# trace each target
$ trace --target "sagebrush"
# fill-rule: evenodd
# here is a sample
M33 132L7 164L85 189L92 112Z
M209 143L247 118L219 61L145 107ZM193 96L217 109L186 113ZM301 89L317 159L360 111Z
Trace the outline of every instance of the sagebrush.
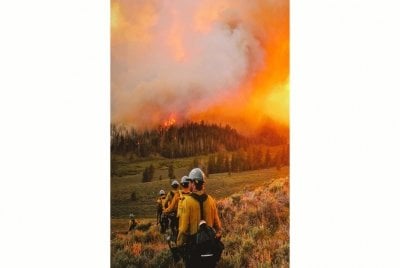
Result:
M253 190L246 190L218 201L217 204L223 226L223 236L222 240L225 245L225 249L217 267L289 267L289 177L274 179L268 184ZM166 236L159 233L158 226L149 221L140 224L135 230L125 234L116 234L111 241L111 267L183 267L182 262L174 263L166 241Z

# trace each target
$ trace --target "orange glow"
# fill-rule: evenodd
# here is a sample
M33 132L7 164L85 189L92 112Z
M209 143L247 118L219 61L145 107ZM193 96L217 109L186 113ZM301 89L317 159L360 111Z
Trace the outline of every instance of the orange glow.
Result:
M245 82L237 95L233 95L228 99L222 99L202 113L191 114L191 118L195 120L200 120L205 118L209 121L216 122L229 122L234 126L240 129L250 131L254 129L268 118L276 121L284 125L289 126L289 56L289 3L283 3L284 6L279 9L272 10L267 7L269 3L265 3L258 9L252 10L245 19L248 25L255 30L254 34L259 38L260 44L264 48L266 66ZM205 29L205 23L207 15L209 20L213 20L218 12L217 10L212 10L208 13L204 11L198 15L204 19L202 24L198 23ZM265 14L265 10L271 10L271 14ZM232 1L230 5L236 5Z
M216 1L212 2L205 2L205 6L204 7L197 10L194 17L194 30L201 32L206 32L210 30L212 24L220 15L223 10L228 6L226 2L227 1Z
M169 127L175 124L176 122L176 120L173 116L172 114L169 118L170 119L168 119L164 122L163 126L168 128Z
M184 60L186 54L185 49L183 44L182 35L183 30L182 29L182 22L179 21L177 17L177 11L175 10L172 12L174 20L168 37L168 43L171 49L172 53L177 61L181 61Z
M273 9L273 13L269 14L265 14L265 10L268 10L268 3L264 3L265 8L255 9L248 13L244 19L249 27L255 30L254 34L259 37L260 43L266 52L264 61L267 65L262 69L253 77L247 80L241 91L235 96L231 96L230 100L224 99L203 113L193 117L197 119L204 118L208 118L216 122L222 122L226 121L230 122L237 127L242 129L245 124L247 129L256 127L267 118L272 119L289 127L289 28L289 3L283 3L283 6L278 9ZM269 36L263 37L263 31L269 33ZM210 16L214 17L215 11L211 11Z
M112 43L129 42L138 42L147 43L151 41L151 37L150 29L157 19L156 14L154 7L150 4L146 3L142 4L136 3L134 7L133 7L136 11L134 16L131 15L131 10L127 10L123 7L119 1L112 1L111 6L111 23Z
M111 80L112 106L112 120L116 122L131 123L139 127L145 127L161 125L167 127L188 120L228 124L242 131L254 131L269 119L289 127L289 106L290 86L289 63L290 44L289 35L289 1L240 0L164 1L125 1L111 0L112 60L111 70L117 70ZM170 115L168 119L164 115Z

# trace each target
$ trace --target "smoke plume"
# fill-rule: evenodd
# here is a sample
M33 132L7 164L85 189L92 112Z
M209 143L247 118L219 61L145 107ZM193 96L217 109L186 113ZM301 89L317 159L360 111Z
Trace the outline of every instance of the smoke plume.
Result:
M257 1L222 1L208 0L196 1L174 0L165 1L125 0L111 0L111 120L115 123L125 123L140 128L156 126L172 118L178 122L189 120L202 120L220 123L228 123L239 128L256 127L263 119L268 117L288 125L289 26L288 1L269 0Z

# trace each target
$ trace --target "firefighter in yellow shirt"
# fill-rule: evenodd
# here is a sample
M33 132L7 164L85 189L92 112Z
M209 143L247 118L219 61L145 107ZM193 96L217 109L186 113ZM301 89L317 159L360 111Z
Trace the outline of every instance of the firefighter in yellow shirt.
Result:
M189 178L191 181L189 187L192 193L186 197L182 204L182 212L180 216L180 222L177 245L181 247L186 247L185 260L186 267L214 267L215 263L208 266L201 265L200 257L192 257L195 255L190 251L194 242L192 238L197 234L203 223L207 225L215 231L215 239L219 240L221 236L222 230L221 222L218 215L218 212L215 200L209 195L205 194L205 185L206 177L202 170L198 168L194 168L189 174ZM200 207L199 199L202 199L202 210ZM220 253L222 252L222 248ZM218 257L219 260L220 255Z
M177 236L178 228L177 210L177 209L171 210L168 214L163 211L164 213L167 217L169 221L169 226L171 230L173 238ZM172 190L167 194L166 199L165 206L164 204L163 210L167 209L172 203L175 197L179 195L178 191L179 183L176 179L171 184Z
M159 194L160 196L157 200L157 225L160 224L160 231L161 233L165 233L167 226L167 219L163 213L163 208L165 207L166 201L166 195L164 190L160 190Z
M188 176L184 176L181 178L181 182L180 184L182 188L181 190L178 190L178 193L174 195L172 201L168 207L163 212L168 215L171 214L175 214L178 221L178 230L179 228L180 222L179 218L181 213L182 213L182 204L185 197L186 196L190 194L189 183L190 183L189 178ZM176 242L177 234L177 230L176 228L176 233L173 233L173 238L172 240Z
M166 203L164 209L168 207L171 203L176 193L178 193L179 183L177 180L174 180L171 184L172 189L166 196Z

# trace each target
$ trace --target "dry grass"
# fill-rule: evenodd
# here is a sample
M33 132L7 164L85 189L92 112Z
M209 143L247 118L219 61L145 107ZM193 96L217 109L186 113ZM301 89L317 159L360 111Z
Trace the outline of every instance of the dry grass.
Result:
M145 183L139 183L135 180L128 177L122 177L111 179L111 215L112 219L119 219L123 218L128 219L129 214L132 212L139 218L156 218L156 199L161 188L167 191L171 189L169 180L154 181ZM268 185L273 178L289 176L289 167L283 167L279 170L274 168L250 171L229 174L225 173L213 174L209 176L206 187L207 192L218 199L224 198L240 191L245 188L249 189L253 189L259 186ZM136 201L131 201L131 195L134 191L136 195ZM188 174L187 169L184 174Z
M276 177L251 191L247 190L239 192L218 201L218 206L224 230L222 241L226 246L218 267L289 267L289 177ZM125 235L115 235L111 242L111 261L112 267L182 267L182 263L174 264L164 236L159 233L157 227L153 224L149 225L147 230L148 220L143 220L141 230L136 230Z
M289 188L288 177L273 180L268 187L259 187L252 191L246 191L241 194L237 194L219 201L218 205L222 220L225 228L224 241L226 247L218 267L289 267ZM275 185L279 185L278 189Z

